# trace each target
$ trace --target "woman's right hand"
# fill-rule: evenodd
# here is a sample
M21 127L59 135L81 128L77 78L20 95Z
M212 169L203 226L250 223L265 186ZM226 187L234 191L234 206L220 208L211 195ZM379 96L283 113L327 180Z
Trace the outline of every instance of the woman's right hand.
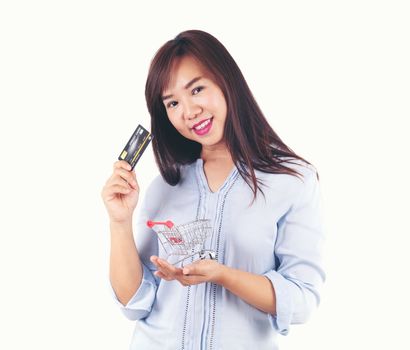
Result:
M121 160L114 163L114 167L113 173L106 183L102 190L101 195L108 213L111 222L116 222L123 223L132 221L132 214L138 202L139 194L139 186L136 177L135 172L130 170L131 166L125 161Z

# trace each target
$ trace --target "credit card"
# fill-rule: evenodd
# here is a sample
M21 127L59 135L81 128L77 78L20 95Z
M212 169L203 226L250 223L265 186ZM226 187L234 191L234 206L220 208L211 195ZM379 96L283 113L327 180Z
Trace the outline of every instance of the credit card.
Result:
M149 144L153 136L143 127L139 124L134 132L123 150L117 160L124 160L130 164L133 170L138 161Z

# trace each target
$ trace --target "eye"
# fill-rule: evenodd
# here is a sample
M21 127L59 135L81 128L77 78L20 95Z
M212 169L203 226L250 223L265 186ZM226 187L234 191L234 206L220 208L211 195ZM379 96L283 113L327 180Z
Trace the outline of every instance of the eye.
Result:
M200 91L204 89L204 88L203 86L199 86L197 87L192 90L192 94L195 95L199 93Z
M167 104L167 108L174 108L176 106L177 102L175 101L171 101Z

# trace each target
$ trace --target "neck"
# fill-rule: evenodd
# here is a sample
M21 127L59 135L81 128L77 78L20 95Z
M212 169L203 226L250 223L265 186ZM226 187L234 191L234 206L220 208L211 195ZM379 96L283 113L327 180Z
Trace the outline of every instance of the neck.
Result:
M218 161L229 162L233 163L231 155L229 151L226 146L227 145L216 145L212 146L203 146L201 152L201 157L204 163L211 161L211 162Z

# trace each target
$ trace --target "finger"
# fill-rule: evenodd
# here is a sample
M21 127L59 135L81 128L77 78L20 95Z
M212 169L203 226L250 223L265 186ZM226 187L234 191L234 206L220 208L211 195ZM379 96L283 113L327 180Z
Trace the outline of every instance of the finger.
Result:
M163 260L159 259L158 260L161 271L162 271L169 276L171 276L176 279L182 276L182 269L176 267Z
M155 271L154 274L156 276L162 279L169 281L171 280L171 278L163 273L164 272L159 271Z
M180 283L184 285L195 285L200 283L207 282L202 278L204 277L196 276L184 276L180 278L179 279Z
M133 190L127 186L115 184L114 185L108 186L105 191L105 194L109 196L115 194L127 194L131 192Z
M150 257L150 260L158 269L159 265L157 259L158 261L158 257L153 255L153 256Z
M132 174L131 172L123 169L118 168L114 170L114 175L113 179L120 178L134 188L134 189L138 187L138 184L136 179Z
M179 272L177 271L182 269L177 269L176 267L171 264L170 264L166 261L162 259L158 258L157 261L159 265L160 265L162 269L169 272L169 273L176 274Z
M114 170L118 168L122 168L127 170L131 170L131 165L127 162L123 160L118 160L120 161L116 161L113 166Z
M200 263L196 263L198 264L192 264L188 265L183 268L182 273L185 275L202 275L204 274L204 270Z
M136 178L135 178L131 175L128 175L126 170L122 170L126 172L122 173L118 172L117 169L116 169L108 179L107 178L106 185L110 185L115 183L118 184L122 184L127 183L133 179L136 181ZM127 180L128 178L128 182Z
M175 278L175 276L171 273L170 273L169 269L168 269L159 263L159 257L155 256L151 256L150 259L152 263L156 266L157 270L154 274L155 274L162 278L167 280L171 280ZM157 271L159 274L156 274Z
M121 184L136 190L139 191L139 186L136 180L132 178L131 179L126 175L125 174L121 175L118 174L114 174L113 178L111 179L109 183L114 184Z
M168 281L170 281L174 280L179 279L180 276L177 276L177 274L171 272L167 269L160 267L158 267L158 269L156 272L160 273L158 275L162 278Z
M169 268L168 270L166 266L160 264L159 262L159 258L156 256L151 256L150 259L152 263L156 266L157 270L163 274L164 275L168 277L172 277L172 273L170 273Z
M170 281L176 278L174 277L176 276L170 275L160 268L158 268L158 270L153 273L164 279L168 281Z

